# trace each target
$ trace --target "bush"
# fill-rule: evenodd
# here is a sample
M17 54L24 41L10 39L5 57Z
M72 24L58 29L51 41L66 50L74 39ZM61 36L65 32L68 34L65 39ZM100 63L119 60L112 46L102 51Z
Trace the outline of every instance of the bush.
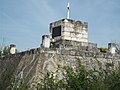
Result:
M65 72L65 76L62 80L58 80L58 79L54 77L53 72L52 74L48 73L47 74L44 79L43 79L41 84L37 84L37 90L120 90L120 70L109 70L109 73L108 71L101 68L99 69L101 70L86 70L84 66L81 63L79 59L77 63L77 68L75 69L72 68L67 66L68 67L64 67Z
M10 47L9 46L5 46L2 51L2 48L0 51L0 58L10 54Z
M104 52L105 54L107 52L107 48L100 48L100 52Z

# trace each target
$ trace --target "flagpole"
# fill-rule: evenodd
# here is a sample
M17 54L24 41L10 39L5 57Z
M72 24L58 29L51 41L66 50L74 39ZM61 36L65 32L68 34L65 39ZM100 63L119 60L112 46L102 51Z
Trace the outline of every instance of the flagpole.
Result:
M67 13L67 19L71 18L70 17L70 0L68 0L68 4L67 9L68 10Z

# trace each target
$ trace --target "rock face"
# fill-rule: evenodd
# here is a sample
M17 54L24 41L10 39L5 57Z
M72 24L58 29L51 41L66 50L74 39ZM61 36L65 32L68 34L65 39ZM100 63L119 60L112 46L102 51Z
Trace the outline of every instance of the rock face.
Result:
M75 66L75 62L78 57L84 65L89 69L94 68L98 68L98 62L102 63L102 65L103 67L107 65L110 66L114 66L112 67L116 68L120 62L120 56L118 55L114 56L103 53L98 53L82 51L67 50L53 49L46 49L36 48L38 49L33 49L29 51L18 53L14 55L10 55L5 57L1 59L0 60L0 85L4 84L2 85L4 86L0 86L1 87L7 87L13 83L14 82L16 82L16 86L17 84L19 87L20 80L23 80L26 84L30 85L35 82L40 82L40 79L43 78L44 73L48 72L46 71L55 72L59 65L60 66L69 66L74 68Z

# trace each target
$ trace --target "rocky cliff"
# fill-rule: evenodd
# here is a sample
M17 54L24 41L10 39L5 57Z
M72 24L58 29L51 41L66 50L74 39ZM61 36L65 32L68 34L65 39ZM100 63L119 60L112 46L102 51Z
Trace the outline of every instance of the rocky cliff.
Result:
M6 90L7 87L9 89L10 86L19 86L21 82L21 80L28 85L32 86L32 83L36 82L40 82L41 79L47 71L54 72L56 71L59 66L69 66L74 68L75 66L75 62L78 57L84 65L89 69L96 68L98 68L98 64L101 63L103 68L106 66L108 67L112 67L117 68L117 67L120 62L120 55L115 55L115 56L105 53L98 53L87 51L68 50L62 49L44 49L39 48L35 49L32 49L32 50L19 53L18 53L14 55L9 55L5 57L0 59L0 88L2 88L2 90Z

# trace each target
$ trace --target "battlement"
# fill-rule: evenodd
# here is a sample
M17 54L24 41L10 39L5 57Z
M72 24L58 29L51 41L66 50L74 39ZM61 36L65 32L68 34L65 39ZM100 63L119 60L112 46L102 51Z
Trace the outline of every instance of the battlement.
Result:
M43 35L42 40L42 44L40 45L44 48L48 48L52 49L53 48L57 48L74 49L90 51L98 52L99 50L96 43L89 42L88 39L88 24L87 22L83 22L78 20L68 19L63 19L50 23L50 34L48 35ZM117 51L118 53L118 48L119 50L118 46L116 50L116 44L112 43L110 43L109 42L108 47L107 53L108 52L114 55L114 53L115 55Z
M88 24L88 22L84 22L76 20L70 19L63 19L50 23L50 28L63 25L66 23L73 24L79 24L82 25L80 24L87 26Z
M77 49L79 48L44 48L40 47L42 48L37 48L21 52L15 54L11 54L1 58L4 60L7 60L11 58L17 58L22 57L26 55L30 55L37 54L35 55L44 53L49 54L53 54L64 55L73 56L88 57L100 58L111 59L120 59L120 54L114 54L114 55L108 52L104 53L105 52L100 52L100 50L95 48L88 47L84 47Z
M51 44L51 48L70 48L83 49L81 48L86 47L90 49L91 49L95 48L93 49L97 48L97 44L88 42L80 42L76 41L64 40L59 40L61 41L52 42Z

